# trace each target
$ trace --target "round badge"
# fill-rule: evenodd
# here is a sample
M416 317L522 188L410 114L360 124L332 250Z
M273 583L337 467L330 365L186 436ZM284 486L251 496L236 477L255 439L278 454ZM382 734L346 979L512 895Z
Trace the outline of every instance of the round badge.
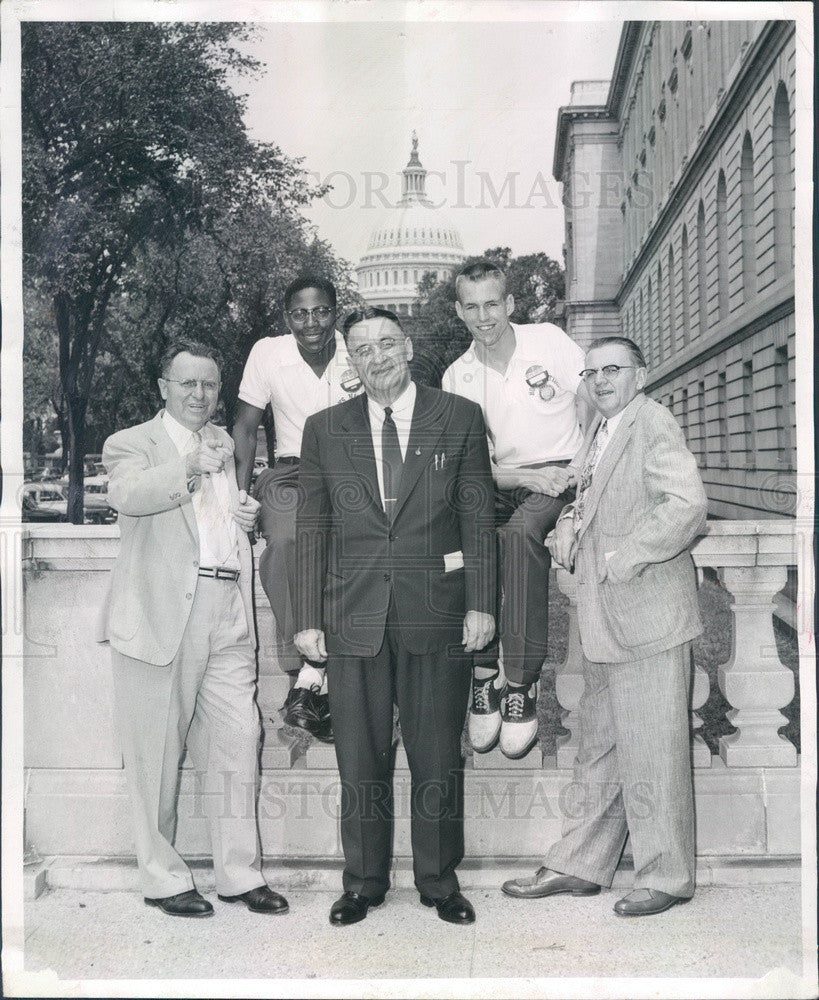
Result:
M548 383L539 387L539 396L544 401L548 401L554 398L555 394L555 389L553 385Z
M340 384L343 390L351 396L357 393L362 388L362 383L356 372L351 369L347 369L341 374Z
M539 365L532 365L525 371L525 378L531 396L535 390L547 386L549 379L549 374L547 370Z

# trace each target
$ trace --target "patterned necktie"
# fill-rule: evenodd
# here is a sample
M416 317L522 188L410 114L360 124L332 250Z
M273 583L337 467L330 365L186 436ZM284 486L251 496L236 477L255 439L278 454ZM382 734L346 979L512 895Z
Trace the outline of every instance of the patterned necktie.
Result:
M233 542L228 522L219 500L211 474L202 474L199 478L199 489L200 497L197 518L199 525L206 530L208 535L208 543L218 565L223 565L233 553ZM194 432L192 450L200 445L203 439L201 432Z
M403 460L396 427L392 417L393 410L386 406L384 420L382 428L382 457L384 500L384 509L390 519L394 516L395 505L398 495L403 464Z
M598 429L594 442L583 469L577 492L577 497L574 510L574 532L579 532L584 515L587 493L592 481L593 474L608 437L608 428L607 421L603 420Z

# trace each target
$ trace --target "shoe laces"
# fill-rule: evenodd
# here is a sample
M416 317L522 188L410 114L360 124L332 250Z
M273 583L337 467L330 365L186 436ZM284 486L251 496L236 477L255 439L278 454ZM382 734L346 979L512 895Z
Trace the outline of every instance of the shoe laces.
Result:
M521 719L524 713L525 701L525 694L522 690L521 692L508 693L506 706L507 714L511 719Z
M473 691L473 697L475 708L481 712L489 712L489 687L492 682L492 678L489 678L486 682L479 686L475 685Z

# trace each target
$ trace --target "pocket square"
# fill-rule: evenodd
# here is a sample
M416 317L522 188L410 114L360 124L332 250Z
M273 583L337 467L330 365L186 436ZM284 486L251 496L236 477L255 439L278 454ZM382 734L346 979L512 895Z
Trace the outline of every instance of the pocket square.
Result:
M451 572L464 567L464 563L463 554L461 550L445 554L444 555L444 572Z

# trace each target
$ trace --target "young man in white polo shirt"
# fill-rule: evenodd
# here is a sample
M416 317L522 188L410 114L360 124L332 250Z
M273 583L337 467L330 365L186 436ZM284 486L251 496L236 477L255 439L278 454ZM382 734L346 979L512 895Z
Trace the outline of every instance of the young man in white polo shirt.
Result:
M257 433L266 405L271 405L276 437L274 467L260 473L254 492L261 505L259 528L267 543L259 565L260 578L277 622L279 660L284 670L296 677L284 705L286 722L304 729L326 742L332 741L332 728L322 666L303 662L293 643L293 598L295 587L295 527L299 458L306 417L359 393L362 385L351 365L342 335L335 330L337 292L330 281L308 274L293 281L284 292L284 318L290 334L260 339L252 348L244 369L233 432L238 488L249 489L256 451Z
M513 758L524 756L537 738L537 684L547 649L549 553L543 542L566 503L572 501L577 475L572 463L582 448L588 405L580 374L585 357L581 348L558 327L549 323L513 326L508 320L514 309L513 295L507 294L505 274L492 261L484 260L465 267L456 279L456 311L474 338L470 348L446 370L441 387L479 403L487 425L496 494L496 519L501 559L502 601L498 641L474 656L473 694L469 720L469 735L474 749L485 753L499 738L501 751Z

